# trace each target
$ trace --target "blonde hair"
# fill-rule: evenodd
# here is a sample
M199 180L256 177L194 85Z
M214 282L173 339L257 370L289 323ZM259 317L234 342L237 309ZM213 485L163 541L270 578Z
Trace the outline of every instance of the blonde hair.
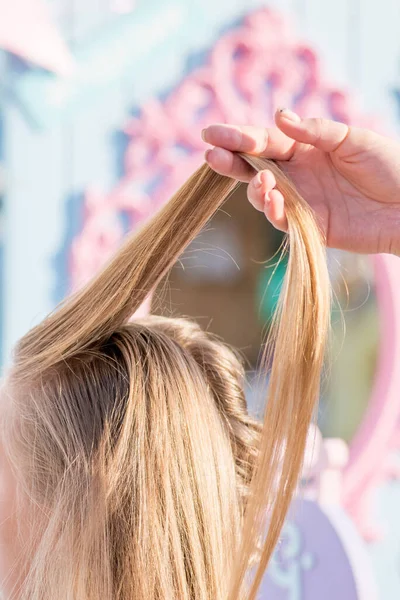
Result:
M330 291L322 236L312 212L274 162L246 155L241 156L257 170L271 168L286 199L290 246L289 261L279 305L264 354L265 368L273 360L263 427L248 416L244 394L244 371L239 357L215 337L186 320L152 316L130 320L137 309L237 184L202 165L161 211L123 246L102 272L20 340L6 386L12 402L3 428L8 455L18 480L21 517L27 522L18 569L25 574L13 597L32 600L216 600L254 599L263 573L273 552L298 480L309 425L316 404L329 320ZM260 546L256 574L247 582L249 567Z

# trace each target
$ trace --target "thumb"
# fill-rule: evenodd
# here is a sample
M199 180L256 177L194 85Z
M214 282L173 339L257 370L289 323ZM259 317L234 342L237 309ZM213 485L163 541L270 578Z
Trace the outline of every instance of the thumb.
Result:
M347 138L350 130L346 124L322 118L308 118L302 119L300 116L288 109L284 108L276 111L275 120L276 124L281 131L289 137L299 142L311 145L324 152L333 152L337 150Z

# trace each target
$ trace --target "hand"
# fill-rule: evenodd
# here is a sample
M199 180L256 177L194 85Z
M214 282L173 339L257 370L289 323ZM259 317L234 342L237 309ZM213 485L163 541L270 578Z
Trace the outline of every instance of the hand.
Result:
M206 152L206 161L216 172L248 183L248 198L255 208L263 212L276 228L286 230L287 226L283 196L275 187L275 179L270 170L263 171L254 176L254 171L234 152L241 151L274 159L295 184L299 192L315 211L325 234L328 246L360 253L375 253L382 252L400 254L400 143L365 129L349 127L345 124L319 118L303 119L288 109L282 109L275 114L276 127L268 129L258 127L211 124L202 134L204 141L216 147Z

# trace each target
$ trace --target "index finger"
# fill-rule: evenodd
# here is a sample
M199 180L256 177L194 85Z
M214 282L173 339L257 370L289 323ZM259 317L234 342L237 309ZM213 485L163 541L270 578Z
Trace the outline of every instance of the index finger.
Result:
M267 158L278 160L288 160L292 157L296 141L286 136L278 127L270 128L256 127L247 125L243 126L223 124L214 124L202 130L202 137L205 142L234 152L241 152L258 155Z

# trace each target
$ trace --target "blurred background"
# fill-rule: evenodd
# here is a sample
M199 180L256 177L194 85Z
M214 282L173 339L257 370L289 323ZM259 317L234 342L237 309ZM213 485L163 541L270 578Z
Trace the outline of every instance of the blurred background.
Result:
M288 106L307 116L325 116L397 136L400 131L400 4L398 0L338 0L329 3L318 0L217 0L0 0L0 94L1 304L0 341L1 365L7 365L14 342L70 292L78 288L100 268L126 235L157 210L202 161L205 148L199 132L213 121L270 125L275 107ZM366 546L382 598L395 598L400 592L400 490L397 478L398 417L400 401L393 373L398 354L397 319L399 264L336 251L327 252L335 296L329 374L324 383L318 420L323 436L344 439L350 448L350 465L366 469L359 487L352 489L353 470L342 503ZM166 315L189 315L242 351L249 369L248 403L256 413L260 382L257 378L257 361L284 275L286 259L279 254L283 236L247 203L243 186L236 191L192 245L154 295L153 309ZM372 426L388 404L382 429ZM376 446L375 463L367 458ZM301 599L289 593L281 598ZM359 503L360 494L369 502Z

